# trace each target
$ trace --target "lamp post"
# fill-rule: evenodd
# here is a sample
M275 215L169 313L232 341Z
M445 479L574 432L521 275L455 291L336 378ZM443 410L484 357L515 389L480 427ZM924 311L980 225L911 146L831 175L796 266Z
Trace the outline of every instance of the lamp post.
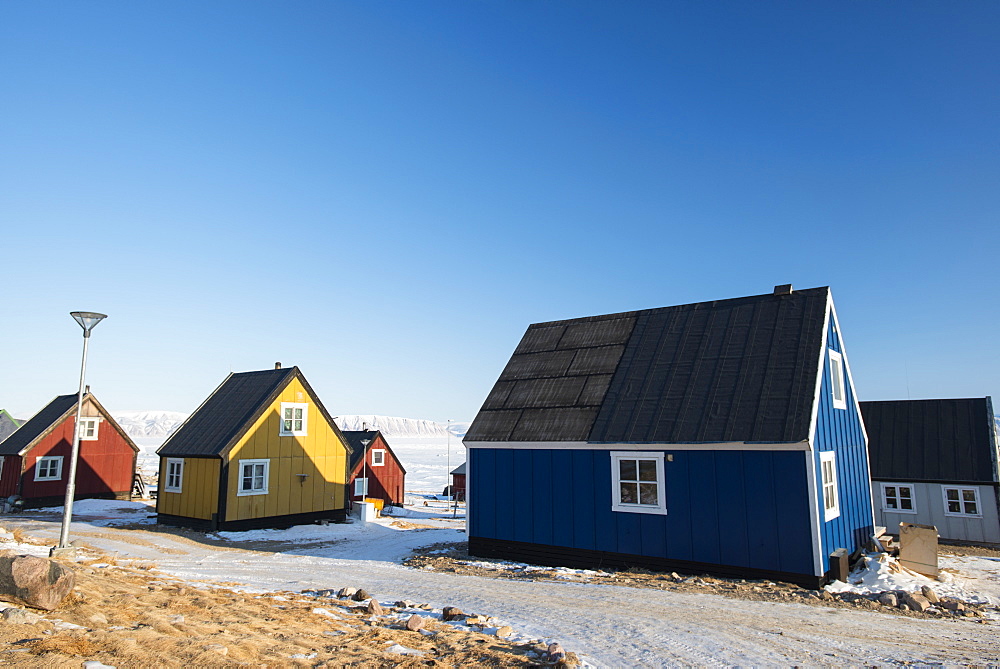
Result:
M446 479L446 489L450 496L454 497L453 483L451 478L450 457L450 435L451 437L450 425L453 421L453 419L447 419L447 424L446 428L447 434L446 467L447 468Z
M84 395L86 365L89 339L92 331L98 323L107 317L105 314L90 312L72 312L70 314L83 329L84 340L76 416L75 420L72 447L67 482L63 516L58 549L69 549L69 531L75 494L75 488L77 468L79 454L80 428Z
M364 486L361 497L361 501L363 504L366 500L369 487L368 484L367 469L368 447L372 440L368 439L362 439L361 442L363 448L362 459L363 466L362 475L362 479L364 482Z

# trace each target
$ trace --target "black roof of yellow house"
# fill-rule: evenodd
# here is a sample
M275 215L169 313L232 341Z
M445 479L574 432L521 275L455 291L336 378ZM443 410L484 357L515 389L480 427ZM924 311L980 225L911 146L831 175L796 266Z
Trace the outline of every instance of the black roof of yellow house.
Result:
M271 370L231 373L223 382L156 452L160 457L218 457L223 455L251 428L256 420L270 407L281 392L292 380L297 378L309 394L325 419L342 440L350 455L351 448L330 414L306 380L297 366L286 368L278 368Z

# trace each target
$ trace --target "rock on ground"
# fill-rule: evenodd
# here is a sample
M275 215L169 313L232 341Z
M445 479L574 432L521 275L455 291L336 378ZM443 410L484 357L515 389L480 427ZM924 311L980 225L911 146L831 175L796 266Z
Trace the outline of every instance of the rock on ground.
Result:
M54 560L26 555L18 555L9 551L0 556L0 600L7 601L49 611L56 609L59 605L72 590L75 584L75 573Z

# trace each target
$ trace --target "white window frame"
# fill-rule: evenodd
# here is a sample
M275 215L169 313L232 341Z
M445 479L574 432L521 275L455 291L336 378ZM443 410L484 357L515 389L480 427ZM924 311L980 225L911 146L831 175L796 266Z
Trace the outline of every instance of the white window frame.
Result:
M268 494L269 482L269 471L270 459L247 459L238 461L239 465L237 487L237 496L265 495ZM245 472L247 467L255 467L259 465L263 465L262 484L263 482L263 488L244 488L244 482L247 477ZM257 474L252 472L250 476L251 479L257 479Z
M824 512L824 520L829 521L840 516L839 499L839 491L836 462L836 453L832 451L823 451L819 453L820 460L821 490Z
M82 417L80 421L79 431L80 435L79 437L81 441L96 440L98 439L99 427L101 420L99 417ZM91 430L92 428L92 434L86 434Z
M368 477L357 477L354 481L354 491L352 497L366 497L368 493Z
M34 481L57 481L62 480L63 462L63 456L43 456L36 459ZM49 474L45 476L41 475L43 462L46 463L45 470L49 472L52 468L51 463L55 463L55 474Z
M164 486L163 491L170 492L178 493L182 492L184 459L180 458L168 458L166 462ZM171 479L176 477L176 485L171 485ZM176 467L176 473L171 471Z
M881 507L883 512L913 514L917 514L914 485L908 484L903 484L880 482L881 494ZM911 507L910 509L902 508L901 503L907 498L902 495L900 489L909 489L909 500ZM896 500L897 504L895 508L889 505L890 498ZM893 489L893 494L890 495L889 489Z
M612 510L620 512L656 514L667 515L665 470L664 465L665 457L663 452L633 451L611 451ZM620 463L625 460L651 460L655 462L656 472L657 504L624 503L621 499L621 484L622 484ZM626 483L634 481L625 480Z
M372 452L371 465L374 466L385 466L386 462L386 449L372 449L371 454ZM375 458L377 454L378 458Z
M308 403L301 403L281 402L280 407L279 436L307 436L308 432ZM294 417L294 409L302 409L302 415L300 419ZM292 421L291 429L286 429L286 421ZM285 418L288 411L292 412L291 418ZM301 425L296 429L295 422L301 421Z
M842 354L832 349L828 349L831 387L831 395L833 407L837 409L847 409L844 366Z
M973 487L947 486L942 486L942 496L945 515L953 517L978 518L982 517L982 508L977 488ZM954 490L958 492L958 503L961 510L957 512L949 511L949 502L947 494L948 490ZM964 498L964 492L971 492L974 498L972 501L975 505L977 513L967 513L965 510L965 504L969 501Z

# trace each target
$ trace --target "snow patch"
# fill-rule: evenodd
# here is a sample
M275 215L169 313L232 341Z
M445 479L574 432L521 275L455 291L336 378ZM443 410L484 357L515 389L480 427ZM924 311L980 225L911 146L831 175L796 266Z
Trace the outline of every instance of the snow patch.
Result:
M963 580L948 572L942 572L939 580L935 580L902 566L897 559L886 554L871 554L864 557L861 563L848 575L848 583L836 581L824 587L830 593L842 593L847 592L865 595L870 595L884 592L901 591L919 593L923 586L931 587L939 597L950 597L964 602L976 604L989 604L993 603L989 595L973 593L965 590Z

